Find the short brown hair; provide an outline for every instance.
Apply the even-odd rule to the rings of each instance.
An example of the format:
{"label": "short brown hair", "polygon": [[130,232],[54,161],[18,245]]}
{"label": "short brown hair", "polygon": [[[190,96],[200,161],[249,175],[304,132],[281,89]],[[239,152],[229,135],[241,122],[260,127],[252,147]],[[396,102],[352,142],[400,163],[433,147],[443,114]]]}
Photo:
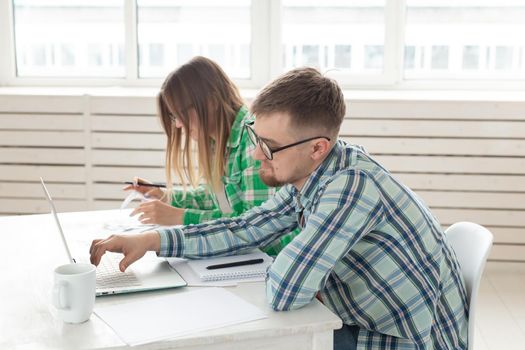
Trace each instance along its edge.
{"label": "short brown hair", "polygon": [[264,87],[252,103],[251,110],[255,115],[264,115],[277,112],[284,112],[290,115],[292,127],[306,127],[324,130],[332,135],[337,135],[346,112],[346,108],[343,93],[337,82],[324,76],[317,69],[305,67],[291,70]]}

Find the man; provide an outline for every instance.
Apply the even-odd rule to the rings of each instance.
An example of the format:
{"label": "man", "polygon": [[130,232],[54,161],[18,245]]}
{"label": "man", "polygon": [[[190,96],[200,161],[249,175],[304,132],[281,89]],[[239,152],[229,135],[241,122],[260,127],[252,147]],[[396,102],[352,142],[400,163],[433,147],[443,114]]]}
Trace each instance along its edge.
{"label": "man", "polygon": [[268,201],[236,218],[222,219],[204,224],[170,228],[129,237],[113,236],[105,240],[94,240],[91,249],[91,261],[97,265],[105,251],[123,252],[125,256],[120,265],[122,271],[150,250],[156,251],[159,256],[172,256],[193,258],[233,254],[255,247],[265,247],[297,227],[302,229],[300,234],[279,253],[269,270],[266,285],[267,299],[274,310],[292,310],[308,304],[316,296],[343,320],[344,327],[334,333],[334,348],[357,349],[467,349],[467,304],[465,290],[455,256],[446,242],[439,224],[421,200],[360,148],[336,139],[345,114],[345,105],[342,91],[336,83],[308,67],[288,72],[263,89],[253,103],[252,110],[256,116],[254,126],[246,125],[246,130],[256,145],[254,157],[261,161],[260,178],[270,186],[284,186]]}

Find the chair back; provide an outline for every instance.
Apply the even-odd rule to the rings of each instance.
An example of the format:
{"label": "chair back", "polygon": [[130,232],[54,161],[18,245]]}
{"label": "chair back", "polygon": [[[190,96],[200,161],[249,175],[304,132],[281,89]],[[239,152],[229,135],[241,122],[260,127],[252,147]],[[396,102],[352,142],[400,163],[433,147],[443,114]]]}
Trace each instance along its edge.
{"label": "chair back", "polygon": [[467,297],[469,305],[468,332],[468,348],[473,349],[474,332],[475,326],[474,320],[476,301],[481,278],[486,262],[492,246],[493,236],[491,232],[482,226],[471,222],[459,222],[450,226],[445,232],[445,236],[448,242],[453,249],[457,257],[466,286]]}

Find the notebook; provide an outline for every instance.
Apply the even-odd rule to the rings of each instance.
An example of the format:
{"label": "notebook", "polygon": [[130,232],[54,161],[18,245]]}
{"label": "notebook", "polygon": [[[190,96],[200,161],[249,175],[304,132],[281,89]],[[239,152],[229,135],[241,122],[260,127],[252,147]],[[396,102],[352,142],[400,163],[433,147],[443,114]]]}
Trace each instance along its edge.
{"label": "notebook", "polygon": [[[248,254],[212,258],[199,260],[188,260],[188,265],[202,281],[220,281],[232,279],[245,279],[257,277],[265,277],[268,267],[272,264],[273,259],[265,253],[260,251],[256,251]],[[214,269],[207,269],[207,267],[216,265],[232,263],[250,260],[254,259],[263,259],[262,263]]]}

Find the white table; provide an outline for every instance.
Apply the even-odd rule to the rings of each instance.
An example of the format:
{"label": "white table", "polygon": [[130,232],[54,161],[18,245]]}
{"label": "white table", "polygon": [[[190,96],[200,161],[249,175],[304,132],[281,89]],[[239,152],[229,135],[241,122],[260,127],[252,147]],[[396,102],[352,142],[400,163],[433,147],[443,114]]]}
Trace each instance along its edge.
{"label": "white table", "polygon": [[[0,263],[2,278],[0,293],[0,349],[119,349],[128,348],[103,321],[93,314],[88,322],[78,325],[65,324],[56,317],[57,313],[50,302],[50,291],[53,280],[53,270],[57,266],[68,262],[55,225],[50,215],[28,215],[24,216],[0,217],[0,245],[2,252]],[[265,311],[269,315],[267,319],[246,323],[136,347],[133,349],[288,349],[333,349],[333,330],[341,327],[341,320],[317,300],[299,310],[284,312],[275,312],[267,305],[263,283],[247,283],[227,288],[233,293]],[[106,234],[101,223],[116,215],[118,211],[96,211],[59,214],[67,236],[94,234],[101,237]],[[170,290],[96,298],[96,304],[116,303],[125,300],[135,300],[168,293],[183,293],[193,288],[184,287]]]}

